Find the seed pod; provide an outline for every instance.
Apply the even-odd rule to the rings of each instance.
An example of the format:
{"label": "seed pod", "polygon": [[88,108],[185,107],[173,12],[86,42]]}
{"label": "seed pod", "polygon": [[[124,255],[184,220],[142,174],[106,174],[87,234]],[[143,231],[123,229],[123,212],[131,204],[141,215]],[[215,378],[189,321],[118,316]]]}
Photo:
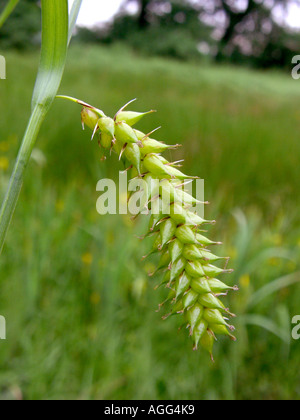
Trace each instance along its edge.
{"label": "seed pod", "polygon": [[163,248],[161,241],[161,237],[160,234],[158,234],[154,242],[153,247],[153,252],[157,252],[162,250]]}
{"label": "seed pod", "polygon": [[152,110],[144,113],[143,113],[127,111],[122,111],[116,114],[115,119],[116,123],[123,122],[132,127],[133,126],[139,122],[143,117],[156,111]]}
{"label": "seed pod", "polygon": [[201,320],[199,324],[198,323],[194,329],[192,336],[195,344],[194,350],[197,350],[198,348],[199,343],[204,335],[205,334],[207,333],[208,324],[207,323],[205,320]]}
{"label": "seed pod", "polygon": [[113,119],[112,119],[108,117],[103,117],[98,120],[98,126],[101,132],[111,136],[113,138],[115,134],[115,125]]}
{"label": "seed pod", "polygon": [[164,276],[162,281],[159,285],[155,287],[155,290],[164,285],[166,285],[170,283],[170,271],[167,271]]}
{"label": "seed pod", "polygon": [[178,300],[180,301],[175,302],[172,308],[172,313],[175,314],[182,313],[184,309],[183,306],[182,300]]}
{"label": "seed pod", "polygon": [[143,163],[145,168],[152,174],[156,177],[160,177],[161,178],[165,177],[169,177],[169,175],[164,164],[161,161],[155,154],[148,154],[144,159]]}
{"label": "seed pod", "polygon": [[170,243],[169,246],[169,251],[171,258],[173,264],[178,258],[179,258],[182,256],[184,247],[183,243],[180,240],[176,239]]}
{"label": "seed pod", "polygon": [[183,295],[189,288],[191,282],[191,278],[185,273],[183,273],[177,280],[175,285],[176,295],[176,299],[177,299]]}
{"label": "seed pod", "polygon": [[207,330],[203,335],[200,341],[201,346],[206,350],[208,351],[211,357],[212,361],[214,361],[213,356],[214,337],[211,333]]}
{"label": "seed pod", "polygon": [[199,303],[205,307],[211,309],[217,309],[224,310],[225,308],[221,301],[210,293],[207,294],[199,296]]}
{"label": "seed pod", "polygon": [[111,149],[112,144],[113,140],[113,137],[109,134],[102,132],[100,136],[100,142],[101,146],[105,149]]}
{"label": "seed pod", "polygon": [[174,202],[176,199],[176,190],[168,180],[162,180],[160,183],[160,197],[161,195],[162,199],[168,199],[170,204]]}
{"label": "seed pod", "polygon": [[194,278],[205,277],[205,274],[201,262],[197,261],[192,262],[188,261],[186,265],[186,271],[190,276]]}
{"label": "seed pod", "polygon": [[177,179],[182,180],[193,179],[196,177],[192,177],[187,175],[183,173],[177,169],[169,165],[167,166],[166,164],[167,171],[169,175],[170,175],[172,179]]}
{"label": "seed pod", "polygon": [[216,309],[205,309],[204,311],[203,318],[207,321],[209,325],[213,324],[217,325],[228,326],[227,322],[226,322],[221,313],[220,310]]}
{"label": "seed pod", "polygon": [[207,277],[215,277],[223,273],[229,273],[233,271],[231,270],[224,270],[214,266],[210,265],[204,265],[203,268],[204,272]]}
{"label": "seed pod", "polygon": [[197,242],[198,243],[205,246],[214,245],[220,245],[222,244],[218,242],[214,242],[210,240],[204,236],[200,234],[196,234],[196,238]]}
{"label": "seed pod", "polygon": [[171,282],[173,282],[176,278],[182,274],[185,268],[186,264],[186,260],[184,258],[180,258],[172,265],[171,272]]}
{"label": "seed pod", "polygon": [[150,173],[149,173],[144,176],[143,180],[147,183],[148,187],[148,198],[155,198],[153,197],[159,196],[159,180],[154,178]]}
{"label": "seed pod", "polygon": [[123,122],[121,122],[115,124],[115,136],[118,142],[123,143],[121,144],[134,143],[138,143],[138,140],[136,135],[134,131],[130,126]]}
{"label": "seed pod", "polygon": [[170,255],[168,250],[161,255],[161,258],[158,265],[157,270],[157,271],[164,268],[168,267],[171,261]]}
{"label": "seed pod", "polygon": [[187,223],[188,217],[187,218],[187,213],[182,206],[176,203],[175,203],[170,206],[170,217],[178,224],[183,224]]}
{"label": "seed pod", "polygon": [[222,293],[226,292],[230,290],[236,290],[236,288],[228,286],[224,283],[220,281],[217,279],[212,279],[208,281],[208,282],[212,292],[215,293]]}
{"label": "seed pod", "polygon": [[148,138],[144,138],[146,139],[142,140],[142,144],[143,146],[141,150],[142,155],[144,156],[148,154],[158,153],[162,153],[165,151],[173,147],[170,147],[170,146],[153,139]]}
{"label": "seed pod", "polygon": [[192,261],[198,260],[200,259],[204,260],[203,254],[201,250],[195,245],[186,245],[184,249],[183,255],[187,260]]}
{"label": "seed pod", "polygon": [[176,237],[184,244],[195,244],[196,242],[196,238],[195,234],[189,226],[183,225],[178,228],[175,234]]}
{"label": "seed pod", "polygon": [[202,319],[204,310],[203,306],[200,305],[196,303],[196,304],[187,311],[187,319],[189,323],[191,332],[192,335],[194,331],[196,325],[200,323]]}
{"label": "seed pod", "polygon": [[177,200],[181,202],[182,203],[192,205],[200,204],[200,201],[199,201],[189,194],[183,191],[179,188],[176,189],[176,194]]}
{"label": "seed pod", "polygon": [[191,288],[199,294],[204,294],[211,293],[211,290],[208,281],[204,278],[201,278],[197,279],[193,279],[191,284]]}
{"label": "seed pod", "polygon": [[182,302],[183,300],[183,305],[184,309],[190,308],[191,307],[196,304],[196,303],[198,299],[198,293],[196,292],[192,289],[190,289],[183,297]]}
{"label": "seed pod", "polygon": [[134,143],[128,143],[126,147],[124,153],[124,154],[126,158],[129,162],[132,165],[137,169],[139,176],[141,173],[141,158],[140,149],[138,145]]}
{"label": "seed pod", "polygon": [[205,223],[209,223],[209,222],[203,219],[199,216],[196,214],[189,211],[187,211],[187,216],[186,223],[190,225],[199,226],[200,226]]}
{"label": "seed pod", "polygon": [[201,250],[201,258],[204,260],[211,262],[216,262],[222,260],[227,259],[229,258],[223,257],[219,257],[206,250]]}
{"label": "seed pod", "polygon": [[236,337],[231,334],[225,326],[215,324],[211,324],[209,327],[209,330],[213,332],[214,334],[221,335],[229,336],[232,341],[236,341]]}
{"label": "seed pod", "polygon": [[169,242],[174,236],[176,231],[177,226],[175,222],[171,219],[169,219],[162,223],[160,230],[161,234],[162,244],[163,246]]}
{"label": "seed pod", "polygon": [[82,110],[81,114],[81,118],[82,124],[87,125],[85,126],[89,127],[93,132],[98,123],[99,117],[99,116],[96,112],[88,108],[84,107]]}

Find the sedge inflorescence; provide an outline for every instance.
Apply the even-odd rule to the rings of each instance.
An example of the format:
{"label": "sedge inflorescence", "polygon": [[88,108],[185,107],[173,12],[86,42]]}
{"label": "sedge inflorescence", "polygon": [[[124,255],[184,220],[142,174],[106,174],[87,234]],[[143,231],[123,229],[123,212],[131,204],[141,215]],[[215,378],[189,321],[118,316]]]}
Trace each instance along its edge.
{"label": "sedge inflorescence", "polygon": [[[126,111],[127,107],[132,101],[119,110],[114,118],[107,117],[102,111],[86,103],[73,98],[63,97],[74,101],[83,106],[81,117],[83,126],[88,126],[93,132],[93,138],[97,132],[100,136],[99,145],[104,149],[116,152],[124,163],[131,179],[142,179],[148,186],[148,193],[147,207],[151,215],[148,235],[154,235],[154,243],[153,248],[149,255],[156,252],[162,254],[156,272],[164,272],[161,284],[166,286],[170,290],[167,299],[159,307],[168,306],[167,314],[162,318],[165,319],[174,314],[181,314],[193,340],[195,351],[200,346],[207,350],[212,357],[214,343],[217,335],[225,335],[235,340],[232,334],[234,327],[229,324],[229,318],[233,316],[219,298],[238,288],[228,286],[217,278],[222,274],[233,271],[226,269],[229,258],[222,258],[211,252],[210,248],[219,244],[208,239],[203,230],[203,226],[208,223],[214,223],[205,220],[193,212],[193,206],[199,202],[191,195],[182,190],[185,181],[193,178],[182,173],[178,168],[178,162],[170,163],[162,156],[163,152],[179,146],[170,146],[152,138],[153,132],[146,134],[133,128],[143,117],[153,111],[143,113]],[[214,264],[221,260],[225,260],[225,268],[220,268]],[[169,198],[166,203],[164,196]]]}

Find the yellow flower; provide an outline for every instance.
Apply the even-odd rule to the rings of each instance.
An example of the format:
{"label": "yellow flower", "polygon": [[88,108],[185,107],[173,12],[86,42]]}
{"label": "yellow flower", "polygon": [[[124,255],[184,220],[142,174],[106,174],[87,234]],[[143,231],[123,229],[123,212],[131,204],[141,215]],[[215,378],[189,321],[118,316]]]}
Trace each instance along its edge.
{"label": "yellow flower", "polygon": [[282,235],[278,234],[274,234],[272,237],[272,243],[276,246],[281,246],[283,242],[283,239]]}
{"label": "yellow flower", "polygon": [[65,207],[65,205],[64,201],[60,200],[59,199],[56,203],[56,208],[57,212],[62,213],[64,211]]}
{"label": "yellow flower", "polygon": [[6,171],[7,169],[8,171],[9,166],[9,162],[8,158],[4,157],[0,157],[0,170]]}
{"label": "yellow flower", "polygon": [[9,149],[9,143],[7,142],[1,142],[0,145],[0,152],[7,152]]}
{"label": "yellow flower", "polygon": [[272,266],[276,267],[280,265],[280,261],[281,262],[279,258],[273,257],[274,258],[270,258],[268,261],[268,263],[271,267]]}
{"label": "yellow flower", "polygon": [[248,288],[250,285],[250,278],[249,274],[243,274],[245,275],[241,276],[239,281],[240,285],[244,288]]}
{"label": "yellow flower", "polygon": [[236,258],[238,253],[236,248],[232,247],[231,248],[230,246],[229,251],[228,253],[231,258],[234,259]]}
{"label": "yellow flower", "polygon": [[90,297],[90,300],[93,305],[95,305],[95,306],[99,304],[101,300],[100,294],[96,292],[93,292]]}
{"label": "yellow flower", "polygon": [[86,265],[91,265],[93,261],[93,257],[92,254],[88,253],[87,253],[83,255],[82,258],[82,262]]}
{"label": "yellow flower", "polygon": [[297,268],[297,264],[293,261],[289,261],[287,265],[287,269],[291,272],[294,272]]}

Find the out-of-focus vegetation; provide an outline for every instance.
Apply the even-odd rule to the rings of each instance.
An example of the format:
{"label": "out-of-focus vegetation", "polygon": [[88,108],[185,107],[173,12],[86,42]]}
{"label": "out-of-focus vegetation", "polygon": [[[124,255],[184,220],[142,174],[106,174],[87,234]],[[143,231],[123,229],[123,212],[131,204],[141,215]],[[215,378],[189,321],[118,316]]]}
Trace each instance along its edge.
{"label": "out-of-focus vegetation", "polygon": [[[97,25],[93,28],[79,28],[76,34],[77,42],[92,44],[112,44],[121,42],[125,45],[144,55],[171,57],[181,60],[210,61],[236,64],[259,68],[281,67],[288,70],[293,56],[299,54],[300,32],[287,26],[285,16],[291,12],[290,6],[299,0],[209,0],[123,0],[119,11],[111,21]],[[40,16],[38,0],[22,0],[0,31],[0,49],[15,48],[21,50],[36,48],[40,41]],[[0,0],[0,13],[8,1]],[[100,22],[103,16],[98,16]]]}
{"label": "out-of-focus vegetation", "polygon": [[[232,63],[254,67],[264,68],[277,67],[289,69],[292,57],[299,53],[300,33],[288,27],[284,16],[290,13],[290,7],[296,0],[248,0],[244,1],[230,0],[124,0],[119,13],[111,23],[90,29],[81,28],[76,36],[79,41],[90,43],[109,43],[122,42],[129,45],[137,51],[149,55],[156,55],[176,58],[182,60],[191,59],[196,60],[207,59],[211,61]],[[136,13],[132,13],[133,8],[137,9]]]}
{"label": "out-of-focus vegetation", "polygon": [[[36,48],[40,43],[41,19],[41,13],[38,0],[22,0],[17,5],[0,30],[0,49],[4,50],[12,48],[20,50],[26,50]],[[7,0],[0,0],[0,13],[8,3]]]}
{"label": "out-of-focus vegetation", "polygon": [[[181,321],[175,317],[163,322],[155,310],[166,295],[166,290],[153,291],[158,279],[149,279],[147,275],[156,263],[155,257],[144,263],[140,260],[151,245],[136,238],[145,232],[147,220],[141,219],[134,223],[127,217],[98,215],[96,211],[96,182],[103,177],[117,178],[118,157],[108,162],[100,162],[101,154],[96,142],[90,143],[90,133],[80,131],[80,108],[57,100],[43,128],[27,174],[17,210],[0,263],[0,313],[7,318],[7,341],[0,342],[0,399],[22,398],[31,399],[77,398],[90,399],[288,399],[300,397],[300,342],[291,340],[291,318],[299,313],[300,227],[299,210],[300,144],[297,138],[300,126],[299,95],[294,80],[277,72],[265,73],[237,69],[226,66],[202,66],[175,62],[154,58],[139,58],[120,47],[109,48],[75,48],[71,50],[61,92],[75,96],[94,104],[110,115],[132,98],[139,97],[139,109],[155,108],[159,111],[139,125],[146,132],[162,124],[157,137],[171,144],[183,143],[184,147],[168,156],[175,159],[185,158],[185,171],[205,178],[206,198],[211,202],[206,215],[219,221],[211,231],[211,237],[224,242],[223,253],[232,257],[230,265],[236,272],[225,280],[240,286],[240,292],[230,295],[228,302],[236,314],[237,344],[221,338],[216,346],[215,366],[204,352],[194,352],[186,331],[176,332]],[[30,99],[39,55],[6,53],[8,80],[0,84],[0,127],[0,190],[3,195],[30,110]]]}

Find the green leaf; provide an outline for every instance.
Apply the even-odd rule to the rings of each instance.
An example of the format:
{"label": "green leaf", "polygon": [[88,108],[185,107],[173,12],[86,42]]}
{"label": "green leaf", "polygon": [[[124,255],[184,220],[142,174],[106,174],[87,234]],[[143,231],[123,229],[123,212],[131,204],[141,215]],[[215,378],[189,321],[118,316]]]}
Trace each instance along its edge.
{"label": "green leaf", "polygon": [[269,319],[265,317],[258,315],[254,314],[252,315],[247,315],[240,317],[241,322],[244,322],[245,324],[258,326],[270,332],[278,337],[285,343],[288,345],[290,344],[290,331],[284,328],[280,328],[276,323]]}
{"label": "green leaf", "polygon": [[1,28],[9,17],[17,5],[19,1],[20,0],[10,0],[6,6],[4,8],[0,16],[0,30]]}
{"label": "green leaf", "polygon": [[277,279],[271,282],[265,286],[260,289],[252,295],[247,306],[251,308],[255,306],[263,300],[269,296],[281,290],[299,282],[300,282],[300,272],[297,272]]}
{"label": "green leaf", "polygon": [[68,16],[68,4],[67,0],[42,0],[42,45],[41,56],[38,74],[33,94],[32,103],[32,110],[37,107],[42,107],[43,113],[47,113],[55,97],[61,82],[66,60],[68,40],[69,31]]}
{"label": "green leaf", "polygon": [[69,27],[68,44],[70,43],[73,33],[76,23],[79,12],[82,4],[82,0],[75,0],[73,4],[70,12],[69,21]]}

